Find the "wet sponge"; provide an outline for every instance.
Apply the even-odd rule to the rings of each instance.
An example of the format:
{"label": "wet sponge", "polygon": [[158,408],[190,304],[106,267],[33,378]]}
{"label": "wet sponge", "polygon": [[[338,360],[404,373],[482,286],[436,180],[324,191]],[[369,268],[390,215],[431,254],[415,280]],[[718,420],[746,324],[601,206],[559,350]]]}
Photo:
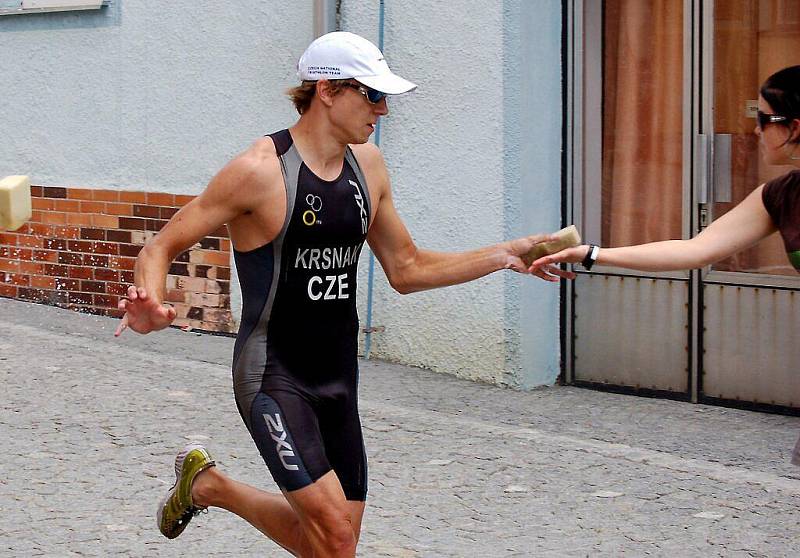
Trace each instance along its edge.
{"label": "wet sponge", "polygon": [[30,182],[28,176],[8,176],[0,181],[0,230],[15,230],[19,228],[27,221],[31,218],[31,208]]}
{"label": "wet sponge", "polygon": [[528,267],[534,261],[544,256],[558,252],[564,249],[579,245],[582,241],[575,225],[571,225],[554,233],[557,238],[555,240],[534,245],[530,252],[520,257]]}

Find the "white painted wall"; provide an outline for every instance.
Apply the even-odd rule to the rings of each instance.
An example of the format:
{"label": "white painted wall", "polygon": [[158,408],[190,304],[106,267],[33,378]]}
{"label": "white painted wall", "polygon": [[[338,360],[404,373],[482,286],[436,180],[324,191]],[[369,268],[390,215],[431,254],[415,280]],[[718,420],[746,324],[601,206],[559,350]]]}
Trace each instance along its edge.
{"label": "white painted wall", "polygon": [[[561,2],[455,0],[448,2],[409,1],[385,3],[384,52],[392,68],[420,86],[415,92],[390,100],[390,116],[384,121],[381,146],[390,169],[397,208],[419,246],[437,251],[466,250],[535,232],[559,229],[561,205]],[[501,272],[468,284],[403,297],[393,292],[377,266],[372,324],[386,327],[386,332],[373,334],[372,355],[492,383],[525,387],[552,384],[559,371],[558,287],[509,272]],[[342,28],[378,41],[379,2],[360,0],[342,0]],[[360,317],[366,322],[366,270],[360,277]]]}
{"label": "white painted wall", "polygon": [[[236,2],[116,0],[100,13],[89,12],[0,17],[0,75],[10,95],[0,95],[4,129],[13,131],[0,144],[0,175],[26,173],[38,184],[129,189],[196,194],[225,162],[260,135],[290,125],[297,116],[282,92],[296,82],[295,62],[312,38],[312,1],[242,0]],[[559,228],[561,177],[561,2],[554,0],[454,0],[443,2],[386,0],[385,53],[394,70],[421,85],[415,93],[390,99],[390,116],[384,120],[382,147],[391,172],[397,208],[419,246],[435,250],[466,250],[529,233]],[[401,297],[390,289],[378,265],[375,281],[374,322],[387,330],[373,336],[372,355],[488,382],[525,387],[552,383],[558,371],[558,290],[552,285],[504,272],[464,285]],[[340,27],[378,41],[378,0],[341,0]],[[366,320],[367,257],[364,253],[359,289],[362,326]]]}
{"label": "white painted wall", "polygon": [[35,184],[112,188],[197,194],[224,163],[260,135],[291,123],[295,111],[281,93],[296,82],[293,60],[312,38],[312,0],[290,2],[253,0],[230,2],[193,1],[117,0],[101,11],[0,16],[0,75],[4,85],[0,101],[4,144],[0,148],[0,173],[27,173]]}
{"label": "white painted wall", "polygon": [[[113,0],[112,5],[99,11],[0,16],[0,80],[4,83],[0,97],[0,175],[29,174],[34,184],[198,194],[225,163],[261,135],[289,126],[297,115],[283,92],[297,82],[294,61],[312,39],[312,0],[275,1],[241,0],[230,2],[183,0]],[[231,297],[235,316],[240,315],[241,297],[234,273]]]}
{"label": "white painted wall", "polygon": [[[440,251],[464,250],[503,240],[503,67],[502,5],[498,2],[465,1],[445,2],[409,1],[399,10],[396,3],[388,2],[385,23],[385,54],[392,68],[420,86],[414,93],[390,100],[390,116],[383,122],[382,148],[389,163],[397,208],[419,246]],[[401,297],[391,290],[381,272],[376,282],[373,323],[387,327],[385,332],[373,335],[373,355],[492,382],[505,382],[504,284],[500,274],[463,285]],[[377,42],[377,2],[343,1],[342,28],[363,34]]]}

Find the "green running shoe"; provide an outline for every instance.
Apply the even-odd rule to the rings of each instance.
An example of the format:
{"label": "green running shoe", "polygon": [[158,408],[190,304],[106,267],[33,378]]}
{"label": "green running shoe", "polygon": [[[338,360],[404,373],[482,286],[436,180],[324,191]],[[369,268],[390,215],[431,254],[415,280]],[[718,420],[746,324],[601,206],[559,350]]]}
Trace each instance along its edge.
{"label": "green running shoe", "polygon": [[169,539],[174,539],[180,535],[193,517],[208,508],[195,506],[192,501],[191,490],[194,479],[200,472],[216,464],[202,444],[190,443],[176,457],[175,465],[176,481],[160,504],[157,513],[157,520],[160,532]]}

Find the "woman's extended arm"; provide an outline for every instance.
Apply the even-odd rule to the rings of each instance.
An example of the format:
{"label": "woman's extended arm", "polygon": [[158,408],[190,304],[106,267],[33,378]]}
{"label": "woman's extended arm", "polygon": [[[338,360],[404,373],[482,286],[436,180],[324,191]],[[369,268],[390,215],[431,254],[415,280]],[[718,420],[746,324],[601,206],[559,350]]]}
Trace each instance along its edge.
{"label": "woman's extended arm", "polygon": [[[604,248],[598,251],[597,264],[607,266],[619,267],[647,271],[666,271],[699,268],[720,260],[749,247],[773,233],[776,229],[762,201],[763,184],[755,190],[736,207],[718,219],[694,238],[687,240],[671,240],[614,248]],[[585,258],[589,247],[584,245],[543,257],[533,262],[532,267],[536,268],[560,262],[579,263]]]}

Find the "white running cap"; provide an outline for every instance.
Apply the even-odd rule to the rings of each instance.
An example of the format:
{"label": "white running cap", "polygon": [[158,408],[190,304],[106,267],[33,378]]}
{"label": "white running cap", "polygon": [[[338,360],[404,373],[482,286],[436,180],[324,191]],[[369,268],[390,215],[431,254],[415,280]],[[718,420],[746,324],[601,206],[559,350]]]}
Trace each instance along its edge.
{"label": "white running cap", "polygon": [[341,31],[326,34],[313,41],[298,61],[298,76],[303,81],[346,79],[355,79],[366,86],[386,94],[399,94],[408,92],[416,88],[415,84],[391,72],[380,50],[371,42],[356,34]]}

